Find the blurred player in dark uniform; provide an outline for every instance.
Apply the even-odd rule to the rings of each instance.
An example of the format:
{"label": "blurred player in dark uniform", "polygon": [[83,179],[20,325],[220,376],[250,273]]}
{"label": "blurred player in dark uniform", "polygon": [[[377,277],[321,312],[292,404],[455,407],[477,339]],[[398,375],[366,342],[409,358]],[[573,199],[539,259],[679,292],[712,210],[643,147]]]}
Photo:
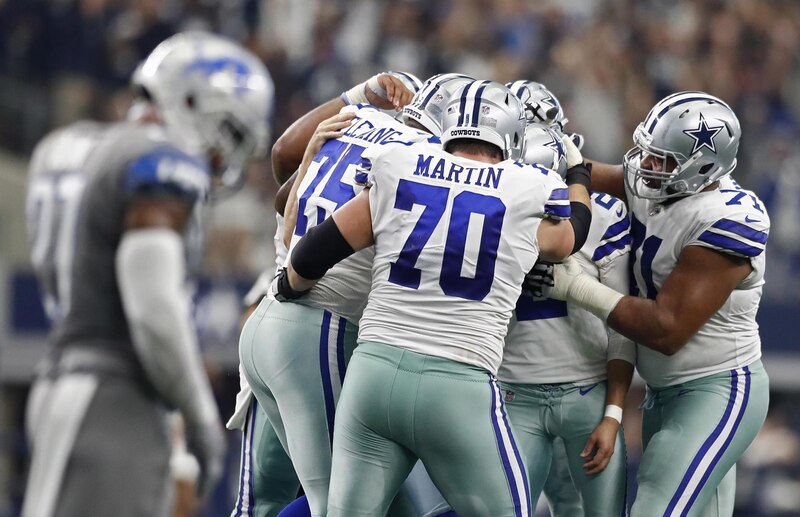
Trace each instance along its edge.
{"label": "blurred player in dark uniform", "polygon": [[[28,209],[34,257],[51,257],[36,264],[45,288],[48,310],[56,319],[55,348],[32,391],[28,423],[34,451],[22,514],[29,517],[106,515],[125,516],[171,515],[169,408],[178,409],[185,421],[188,446],[200,463],[199,492],[207,495],[219,477],[224,446],[220,420],[196,341],[185,283],[187,257],[200,239],[192,214],[215,190],[239,186],[247,159],[266,150],[273,86],[267,70],[254,55],[228,40],[206,33],[182,33],[160,44],[137,71],[133,82],[140,87],[139,121],[110,125],[81,140],[78,129],[70,129],[79,145],[57,134],[40,145],[32,165]],[[55,159],[78,151],[81,145],[88,147],[84,159],[62,165]],[[55,143],[67,151],[48,151]]]}

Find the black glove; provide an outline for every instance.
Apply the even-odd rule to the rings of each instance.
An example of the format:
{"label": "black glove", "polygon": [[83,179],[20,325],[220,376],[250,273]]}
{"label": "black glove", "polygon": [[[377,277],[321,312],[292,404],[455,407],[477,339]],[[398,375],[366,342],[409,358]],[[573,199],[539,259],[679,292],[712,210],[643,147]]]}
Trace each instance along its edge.
{"label": "black glove", "polygon": [[292,288],[289,281],[287,267],[282,267],[273,281],[270,288],[275,299],[279,301],[284,301],[296,299],[306,294],[310,290],[305,290],[299,291]]}
{"label": "black glove", "polygon": [[554,263],[539,260],[534,265],[530,272],[526,275],[522,285],[522,295],[529,297],[537,301],[548,299],[554,287]]}

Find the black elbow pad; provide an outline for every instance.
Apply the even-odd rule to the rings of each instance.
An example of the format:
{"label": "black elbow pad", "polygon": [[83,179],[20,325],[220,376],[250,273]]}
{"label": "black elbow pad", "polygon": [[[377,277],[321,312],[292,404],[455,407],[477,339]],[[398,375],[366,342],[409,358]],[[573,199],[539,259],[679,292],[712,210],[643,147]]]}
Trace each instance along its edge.
{"label": "black elbow pad", "polygon": [[353,248],[348,244],[331,216],[322,223],[308,230],[305,235],[297,244],[291,255],[291,263],[294,270],[299,276],[309,280],[317,280],[323,277],[328,270],[342,260],[355,252]]}
{"label": "black elbow pad", "polygon": [[581,202],[570,202],[571,212],[570,220],[574,232],[575,240],[572,255],[582,248],[588,238],[592,217],[590,209]]}

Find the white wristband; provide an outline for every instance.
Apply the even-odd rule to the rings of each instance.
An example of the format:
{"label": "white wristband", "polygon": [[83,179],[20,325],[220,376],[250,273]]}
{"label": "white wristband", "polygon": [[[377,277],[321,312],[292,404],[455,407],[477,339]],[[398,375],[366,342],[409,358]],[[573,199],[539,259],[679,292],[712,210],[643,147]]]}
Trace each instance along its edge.
{"label": "white wristband", "polygon": [[366,96],[365,88],[368,83],[365,81],[354,86],[348,90],[344,92],[341,97],[348,105],[363,104],[368,104],[368,100]]}
{"label": "white wristband", "polygon": [[620,406],[609,404],[605,409],[604,417],[610,417],[614,419],[620,424],[622,419],[623,410]]}

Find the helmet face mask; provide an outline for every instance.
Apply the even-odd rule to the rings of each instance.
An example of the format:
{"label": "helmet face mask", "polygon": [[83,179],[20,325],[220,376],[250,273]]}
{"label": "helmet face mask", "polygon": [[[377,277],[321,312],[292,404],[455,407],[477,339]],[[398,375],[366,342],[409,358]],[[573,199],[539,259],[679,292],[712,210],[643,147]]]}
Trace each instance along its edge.
{"label": "helmet face mask", "polygon": [[546,125],[562,133],[568,121],[561,105],[555,95],[541,83],[525,80],[519,80],[505,84],[520,100],[525,108],[525,114],[529,123],[538,123]]}
{"label": "helmet face mask", "polygon": [[717,98],[701,92],[681,92],[667,97],[654,106],[646,118],[636,129],[633,136],[635,146],[627,152],[623,160],[627,188],[637,197],[658,201],[695,194],[733,171],[737,162],[736,158],[741,132],[738,120],[729,106]]}
{"label": "helmet face mask", "polygon": [[192,31],[178,34],[162,42],[137,69],[132,80],[134,86],[146,92],[158,109],[158,113],[172,142],[189,154],[205,157],[211,161],[215,177],[214,197],[243,185],[246,165],[250,157],[262,155],[266,152],[270,136],[268,123],[272,113],[273,85],[267,69],[255,55],[227,39],[208,33]]}
{"label": "helmet face mask", "polygon": [[462,86],[453,94],[446,107],[442,122],[442,144],[445,149],[448,142],[458,139],[478,140],[497,146],[500,150],[504,159],[520,160],[524,155],[526,121],[522,104],[504,85],[493,81],[473,81]]}

